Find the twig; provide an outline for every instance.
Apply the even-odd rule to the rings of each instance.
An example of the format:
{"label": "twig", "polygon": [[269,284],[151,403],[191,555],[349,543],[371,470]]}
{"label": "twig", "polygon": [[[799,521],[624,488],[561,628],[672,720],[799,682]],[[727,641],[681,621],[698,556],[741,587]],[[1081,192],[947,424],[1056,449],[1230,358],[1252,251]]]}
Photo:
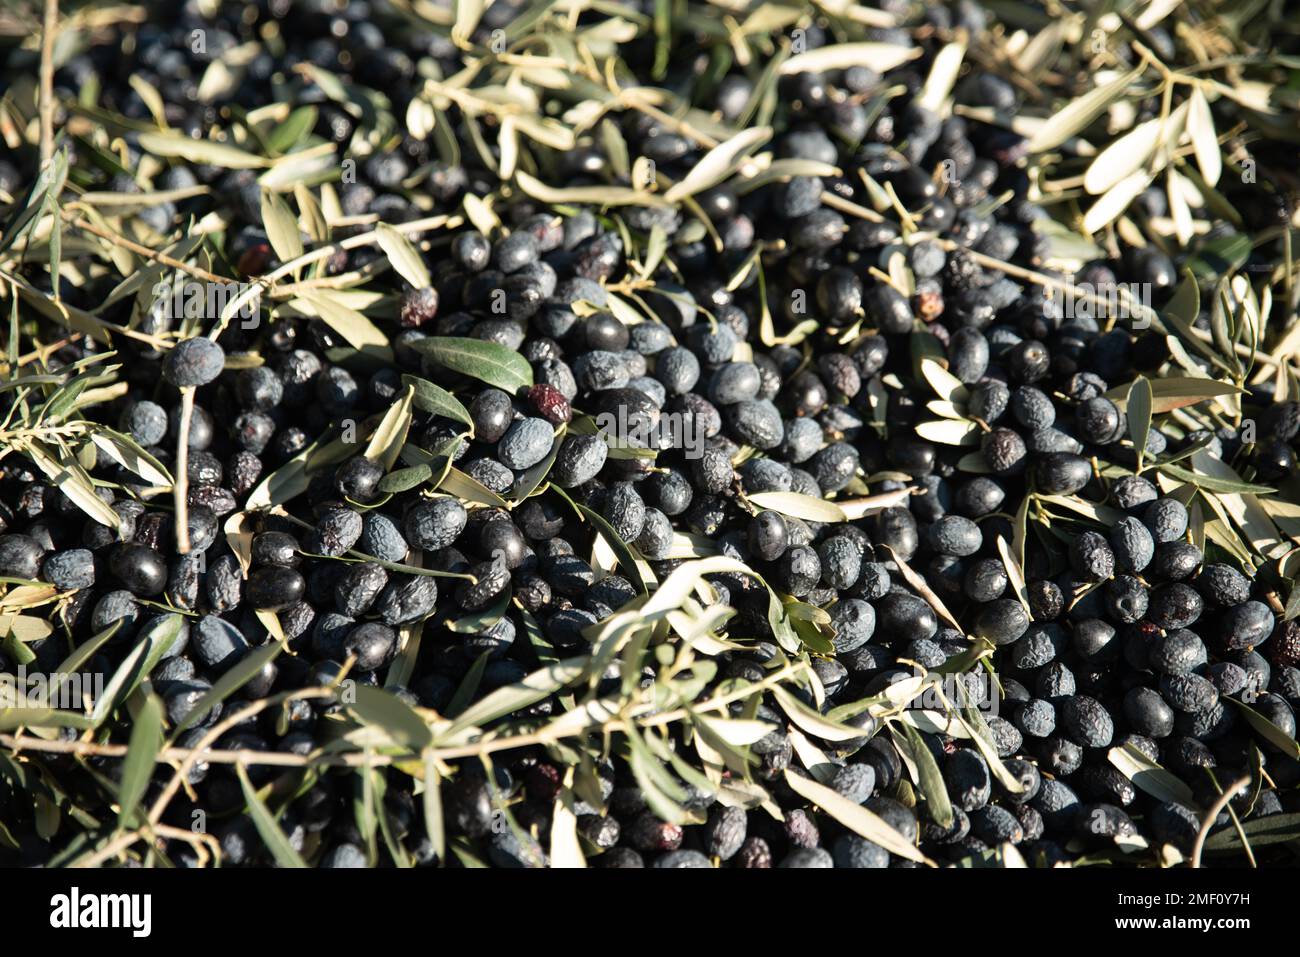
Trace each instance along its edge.
{"label": "twig", "polygon": [[133,241],[121,235],[102,228],[86,219],[71,213],[65,213],[71,224],[111,243],[139,255],[176,269],[179,269],[210,282],[224,284],[231,281],[230,277],[224,277],[198,267],[185,263],[166,254]]}
{"label": "twig", "polygon": [[[243,306],[260,296],[264,290],[273,290],[279,280],[313,263],[330,257],[339,252],[374,244],[378,241],[377,232],[373,230],[308,251],[264,276],[258,278],[224,307],[221,321],[217,323],[208,336],[215,341],[228,324],[230,318],[237,314]],[[464,221],[458,216],[439,215],[394,225],[394,229],[405,235],[443,228],[456,228]]]}
{"label": "twig", "polygon": [[1217,816],[1228,804],[1238,791],[1250,783],[1251,775],[1246,775],[1231,784],[1211,807],[1207,812],[1194,843],[1191,860],[1191,868],[1201,868],[1201,858],[1205,842]]}
{"label": "twig", "polygon": [[45,0],[39,84],[40,114],[40,159],[42,167],[46,166],[53,157],[54,147],[54,136],[53,125],[55,107],[53,89],[54,63],[54,46],[58,12],[57,0]]}

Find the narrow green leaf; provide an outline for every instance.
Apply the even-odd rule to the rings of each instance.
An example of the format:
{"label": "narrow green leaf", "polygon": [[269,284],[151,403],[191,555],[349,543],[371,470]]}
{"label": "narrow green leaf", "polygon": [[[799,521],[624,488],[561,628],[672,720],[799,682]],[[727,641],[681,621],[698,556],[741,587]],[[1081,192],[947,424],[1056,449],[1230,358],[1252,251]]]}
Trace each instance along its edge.
{"label": "narrow green leaf", "polygon": [[424,720],[408,704],[389,692],[380,689],[358,684],[355,689],[355,698],[349,706],[364,723],[377,725],[385,730],[396,741],[413,751],[420,751],[432,743],[432,732]]}
{"label": "narrow green leaf", "polygon": [[418,251],[404,235],[389,225],[381,223],[375,229],[377,242],[388,257],[395,270],[413,287],[418,290],[431,287],[431,277]]}
{"label": "narrow green leaf", "polygon": [[266,806],[258,796],[243,765],[236,765],[236,772],[251,819],[260,836],[279,866],[285,868],[307,868],[306,864],[290,844],[284,833]]}
{"label": "narrow green leaf", "polygon": [[829,815],[850,830],[862,837],[879,845],[891,853],[920,864],[930,864],[929,859],[901,834],[883,819],[866,808],[843,797],[835,791],[808,778],[793,774],[788,769],[785,773],[785,781],[792,790],[818,805]]}
{"label": "narrow green leaf", "polygon": [[932,753],[916,729],[902,722],[890,723],[896,741],[901,736],[906,743],[906,748],[918,773],[917,785],[929,808],[930,814],[941,827],[948,828],[953,820],[953,811],[944,780]]}
{"label": "narrow green leaf", "polygon": [[247,654],[214,682],[213,686],[196,701],[193,708],[174,730],[173,738],[195,724],[212,706],[221,702],[257,675],[265,665],[279,655],[283,649],[283,645],[275,641],[270,641]]}
{"label": "narrow green leaf", "polygon": [[233,146],[208,140],[196,139],[178,133],[147,132],[139,134],[139,144],[146,151],[160,157],[180,157],[194,163],[207,164],[227,169],[251,169],[269,166],[271,161]]}
{"label": "narrow green leaf", "polygon": [[261,214],[264,227],[269,241],[276,254],[282,262],[289,262],[299,257],[304,253],[298,222],[285,200],[280,194],[264,188],[261,193]]}
{"label": "narrow green leaf", "polygon": [[445,389],[427,380],[408,374],[402,374],[402,384],[414,388],[414,406],[425,412],[450,418],[472,427],[473,423],[469,412],[457,398]]}
{"label": "narrow green leaf", "polygon": [[1130,388],[1128,396],[1127,413],[1129,430],[1136,454],[1139,472],[1142,465],[1146,445],[1152,422],[1153,395],[1150,381],[1143,376],[1138,376]]}
{"label": "narrow green leaf", "polygon": [[122,769],[118,795],[119,802],[118,827],[128,827],[133,815],[147,788],[155,768],[155,764],[162,740],[163,710],[161,702],[155,694],[148,694],[135,719]]}
{"label": "narrow green leaf", "polygon": [[426,831],[435,854],[439,861],[446,860],[446,836],[441,795],[441,776],[438,770],[436,759],[432,750],[427,750],[424,759],[424,776],[423,807]]}
{"label": "narrow green leaf", "polygon": [[476,339],[449,337],[429,337],[415,342],[415,348],[448,369],[480,380],[514,395],[522,388],[533,385],[532,368],[522,355],[497,343]]}
{"label": "narrow green leaf", "polygon": [[1141,75],[1144,68],[1140,67],[1130,71],[1074,100],[1055,113],[1029,138],[1028,149],[1032,154],[1054,149],[1085,129],[1128,89],[1129,85]]}
{"label": "narrow green leaf", "polygon": [[1108,760],[1137,787],[1159,800],[1179,803],[1190,807],[1195,805],[1194,795],[1186,784],[1131,744],[1113,748],[1108,751]]}

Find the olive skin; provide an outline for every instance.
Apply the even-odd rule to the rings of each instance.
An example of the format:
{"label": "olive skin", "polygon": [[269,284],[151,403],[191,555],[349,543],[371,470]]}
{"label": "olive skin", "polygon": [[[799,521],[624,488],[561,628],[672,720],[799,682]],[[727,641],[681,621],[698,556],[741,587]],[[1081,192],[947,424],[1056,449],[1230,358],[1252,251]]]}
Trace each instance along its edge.
{"label": "olive skin", "polygon": [[1083,489],[1092,478],[1092,467],[1088,460],[1078,455],[1062,452],[1054,452],[1040,457],[1034,464],[1033,473],[1038,490],[1046,494],[1071,495]]}
{"label": "olive skin", "polygon": [[283,611],[301,601],[306,591],[306,584],[301,574],[293,569],[280,566],[268,566],[254,571],[245,584],[244,597],[255,609],[277,612]]}
{"label": "olive skin", "polygon": [[109,560],[110,570],[130,592],[142,597],[152,597],[161,594],[167,583],[168,573],[166,562],[160,553],[148,546],[135,543],[123,543],[114,547]]}

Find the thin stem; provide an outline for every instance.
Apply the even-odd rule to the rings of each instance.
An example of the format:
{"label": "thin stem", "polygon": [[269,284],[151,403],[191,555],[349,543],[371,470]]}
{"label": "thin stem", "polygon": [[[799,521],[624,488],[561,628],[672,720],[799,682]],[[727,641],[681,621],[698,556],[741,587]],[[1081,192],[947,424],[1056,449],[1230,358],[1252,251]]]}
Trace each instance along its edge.
{"label": "thin stem", "polygon": [[229,277],[224,277],[192,265],[133,241],[117,233],[104,229],[84,218],[65,212],[72,225],[136,254],[176,269],[182,270],[190,274],[210,282],[224,284],[231,281]]}
{"label": "thin stem", "polygon": [[40,159],[42,168],[53,158],[54,147],[54,114],[55,108],[53,88],[54,64],[54,49],[58,12],[57,0],[45,0],[42,33],[42,46],[39,80],[40,120]]}
{"label": "thin stem", "polygon": [[1239,790],[1250,783],[1251,775],[1246,775],[1232,783],[1208,810],[1202,823],[1192,850],[1191,868],[1200,868],[1204,845],[1211,828],[1219,813],[1224,809]]}

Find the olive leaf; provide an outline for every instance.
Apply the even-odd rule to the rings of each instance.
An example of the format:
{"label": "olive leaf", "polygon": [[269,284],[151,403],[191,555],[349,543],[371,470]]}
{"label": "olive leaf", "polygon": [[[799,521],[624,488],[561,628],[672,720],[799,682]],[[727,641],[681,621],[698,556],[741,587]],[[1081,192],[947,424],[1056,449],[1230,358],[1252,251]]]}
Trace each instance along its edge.
{"label": "olive leaf", "polygon": [[390,735],[395,742],[414,751],[421,751],[432,743],[432,733],[427,723],[405,702],[387,691],[359,684],[354,689],[354,699],[348,706],[364,723],[379,726]]}
{"label": "olive leaf", "polygon": [[1141,471],[1146,445],[1152,422],[1153,397],[1151,383],[1143,376],[1138,376],[1130,387],[1127,404],[1127,414],[1129,431],[1137,457],[1137,470]]}
{"label": "olive leaf", "polygon": [[198,164],[207,164],[226,169],[252,169],[270,166],[271,161],[233,146],[208,140],[192,138],[181,134],[157,132],[145,132],[138,135],[139,145],[146,151],[160,157],[179,157]]}
{"label": "olive leaf", "polygon": [[306,291],[290,303],[310,315],[316,315],[354,348],[361,352],[391,361],[392,355],[386,335],[363,314],[347,305],[336,294],[328,290]]}
{"label": "olive leaf", "polygon": [[415,289],[424,289],[431,286],[431,278],[419,253],[405,236],[389,225],[380,222],[375,229],[378,244],[385,253],[396,271]]}
{"label": "olive leaf", "polygon": [[977,423],[965,420],[943,419],[918,423],[915,428],[916,434],[929,441],[955,446],[978,445],[982,431]]}
{"label": "olive leaf", "polygon": [[1251,727],[1272,745],[1293,758],[1300,758],[1300,744],[1289,734],[1258,711],[1241,701],[1234,698],[1227,698],[1231,703],[1236,706]]}
{"label": "olive leaf", "polygon": [[157,696],[151,693],[145,696],[144,701],[136,715],[129,742],[127,754],[122,766],[118,795],[119,808],[118,827],[128,826],[140,801],[144,795],[155,768],[155,761],[162,743],[163,725],[163,707]]}
{"label": "olive leaf", "polygon": [[277,822],[256,792],[243,765],[238,763],[235,768],[245,802],[254,826],[279,866],[287,868],[307,868],[306,864],[292,846]]}
{"label": "olive leaf", "polygon": [[276,124],[267,137],[267,146],[276,153],[287,153],[316,126],[318,111],[315,106],[307,105],[293,110],[284,122]]}
{"label": "olive leaf", "polygon": [[1194,85],[1188,103],[1190,109],[1187,121],[1187,127],[1191,137],[1194,153],[1204,181],[1211,187],[1217,185],[1222,169],[1222,158],[1216,135],[1214,122],[1209,105],[1200,85]]}
{"label": "olive leaf", "polygon": [[747,500],[752,504],[762,509],[768,509],[790,516],[806,520],[827,523],[836,523],[848,521],[848,516],[839,504],[809,495],[793,492],[756,492],[747,496]]}
{"label": "olive leaf", "polygon": [[84,512],[97,523],[116,529],[120,526],[120,519],[117,513],[95,494],[93,482],[82,467],[73,459],[61,457],[57,459],[39,442],[34,441],[22,448],[28,457],[53,481],[58,488]]}
{"label": "olive leaf", "polygon": [[213,706],[222,702],[254,677],[284,650],[282,642],[270,641],[246,654],[228,670],[218,678],[206,692],[200,696],[184,719],[177,724],[173,732],[173,739],[201,719]]}
{"label": "olive leaf", "polygon": [[784,776],[785,782],[793,791],[817,805],[838,822],[860,836],[880,846],[891,853],[920,864],[931,865],[931,861],[909,841],[883,819],[865,807],[849,800],[830,788],[786,770]]}
{"label": "olive leaf", "polygon": [[883,74],[921,55],[923,50],[917,47],[891,43],[869,42],[856,42],[824,46],[789,58],[781,64],[778,71],[780,75],[790,75],[808,72],[817,73],[854,67],[866,67],[877,73]]}
{"label": "olive leaf", "polygon": [[451,393],[439,386],[424,379],[405,373],[401,376],[403,384],[414,389],[413,402],[416,408],[422,411],[460,421],[472,428],[473,424],[472,417],[462,403]]}
{"label": "olive leaf", "polygon": [[1092,90],[1076,99],[1054,114],[1031,136],[1027,145],[1029,152],[1036,153],[1054,149],[1085,129],[1128,89],[1131,83],[1141,75],[1144,67],[1138,67]]}
{"label": "olive leaf", "polygon": [[405,443],[412,419],[413,386],[408,385],[401,396],[389,408],[373,434],[364,452],[364,458],[378,463],[387,471],[393,467]]}
{"label": "olive leaf", "polygon": [[893,721],[889,726],[894,736],[895,743],[901,745],[900,750],[906,754],[917,775],[915,782],[927,804],[930,815],[939,826],[946,828],[951,826],[954,816],[945,781],[932,753],[917,731],[908,724]]}
{"label": "olive leaf", "polygon": [[516,169],[515,180],[524,193],[542,202],[554,204],[592,204],[605,207],[628,205],[642,207],[660,207],[668,205],[662,196],[641,190],[624,187],[612,187],[604,186],[555,188],[547,185],[521,169]]}
{"label": "olive leaf", "polygon": [[261,214],[264,227],[269,241],[276,254],[282,262],[289,262],[303,255],[303,246],[298,222],[283,197],[278,193],[264,188],[261,192]]}
{"label": "olive leaf", "polygon": [[772,137],[773,130],[769,127],[753,127],[742,132],[710,150],[683,179],[669,189],[664,195],[664,201],[671,203],[676,202],[717,185],[733,172],[745,155]]}
{"label": "olive leaf", "polygon": [[450,337],[429,337],[418,341],[413,346],[420,352],[446,368],[471,377],[501,389],[513,395],[523,388],[533,386],[532,368],[522,355],[498,343],[477,339]]}
{"label": "olive leaf", "polygon": [[167,469],[152,455],[147,452],[128,436],[106,427],[97,424],[89,436],[94,445],[119,464],[153,485],[157,486],[170,487],[174,481]]}
{"label": "olive leaf", "polygon": [[1192,791],[1185,783],[1131,744],[1111,748],[1108,752],[1108,761],[1137,787],[1159,800],[1172,802],[1194,807],[1196,803]]}

